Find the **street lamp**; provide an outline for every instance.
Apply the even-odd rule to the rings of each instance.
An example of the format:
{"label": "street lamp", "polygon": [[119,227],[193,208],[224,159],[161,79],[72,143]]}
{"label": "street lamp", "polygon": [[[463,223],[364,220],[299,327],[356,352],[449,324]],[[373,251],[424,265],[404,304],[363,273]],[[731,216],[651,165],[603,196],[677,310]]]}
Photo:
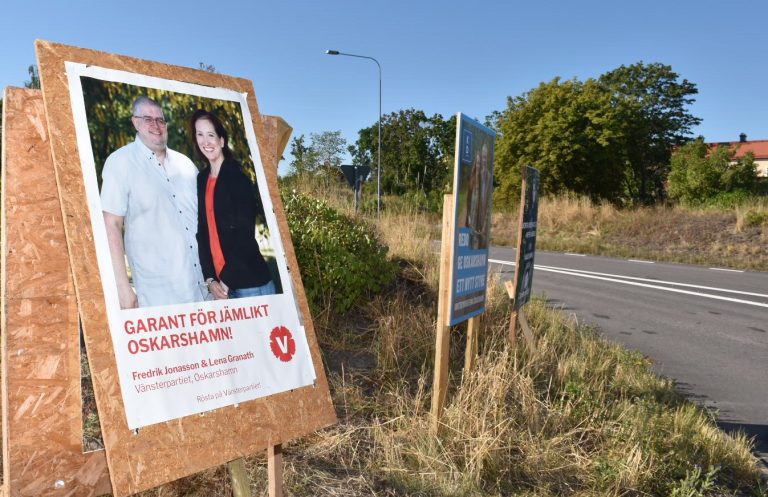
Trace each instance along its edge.
{"label": "street lamp", "polygon": [[340,52],[336,50],[326,50],[324,54],[331,55],[338,55],[368,59],[374,61],[378,67],[379,83],[379,108],[378,131],[378,155],[377,178],[377,217],[380,218],[381,204],[381,99],[381,67],[379,63],[375,58],[367,56]]}

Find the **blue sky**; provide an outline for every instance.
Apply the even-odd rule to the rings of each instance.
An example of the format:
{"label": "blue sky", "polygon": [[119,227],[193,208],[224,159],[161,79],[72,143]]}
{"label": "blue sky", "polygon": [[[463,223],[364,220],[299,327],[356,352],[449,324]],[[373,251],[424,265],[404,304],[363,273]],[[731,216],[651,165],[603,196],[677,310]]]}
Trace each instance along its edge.
{"label": "blue sky", "polygon": [[21,86],[27,78],[27,66],[35,62],[33,40],[42,39],[194,68],[201,62],[214,65],[219,72],[253,80],[261,113],[283,116],[294,128],[294,136],[338,129],[349,143],[354,143],[359,129],[376,123],[378,116],[377,68],[372,61],[324,55],[326,49],[373,56],[381,62],[383,74],[383,114],[412,107],[447,117],[459,111],[479,119],[506,106],[506,97],[518,95],[554,77],[587,79],[617,67],[641,61],[668,63],[680,76],[696,83],[700,93],[690,111],[704,121],[695,131],[710,141],[736,140],[742,131],[752,139],[768,139],[768,66],[766,62],[768,1],[655,0],[617,1],[493,1],[479,2],[392,0],[258,2],[253,0],[121,2],[109,1],[4,0],[0,24],[3,60],[0,66],[0,86]]}

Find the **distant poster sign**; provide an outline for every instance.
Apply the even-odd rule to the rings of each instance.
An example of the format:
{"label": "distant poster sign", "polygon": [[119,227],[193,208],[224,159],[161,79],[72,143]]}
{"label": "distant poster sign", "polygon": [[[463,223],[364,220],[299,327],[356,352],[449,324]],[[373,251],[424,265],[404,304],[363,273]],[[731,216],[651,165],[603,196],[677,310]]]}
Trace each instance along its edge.
{"label": "distant poster sign", "polygon": [[493,183],[493,166],[495,135],[494,131],[460,113],[457,116],[457,141],[453,191],[455,202],[455,215],[453,243],[453,270],[451,279],[450,324],[455,325],[484,311],[486,294],[488,246],[490,237]]}
{"label": "distant poster sign", "polygon": [[294,294],[245,93],[69,62],[66,67],[80,158],[101,281],[128,427],[134,429],[310,385],[315,381],[315,373]]}
{"label": "distant poster sign", "polygon": [[539,178],[539,171],[527,165],[523,170],[523,179],[521,197],[521,205],[520,226],[518,232],[518,239],[516,260],[515,291],[515,298],[514,305],[516,310],[520,308],[530,300],[534,267],[534,261],[537,225]]}

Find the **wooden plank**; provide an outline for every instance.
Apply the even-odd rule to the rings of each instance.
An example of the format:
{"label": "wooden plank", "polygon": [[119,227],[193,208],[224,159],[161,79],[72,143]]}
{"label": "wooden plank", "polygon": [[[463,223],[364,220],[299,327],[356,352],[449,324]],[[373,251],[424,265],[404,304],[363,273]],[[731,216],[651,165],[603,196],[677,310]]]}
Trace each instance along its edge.
{"label": "wooden plank", "polygon": [[282,446],[278,444],[279,445],[270,446],[268,450],[268,493],[269,497],[282,497],[283,493],[283,469]]}
{"label": "wooden plank", "polygon": [[518,312],[519,316],[519,320],[524,337],[531,352],[536,352],[536,347],[534,338],[533,333],[528,323],[524,312],[524,308],[520,308]]}
{"label": "wooden plank", "polygon": [[508,330],[508,340],[509,344],[512,348],[516,347],[516,332],[518,321],[518,312],[512,308]]}
{"label": "wooden plank", "polygon": [[467,374],[474,369],[478,352],[478,343],[481,320],[481,316],[476,316],[468,319],[465,353],[465,361],[464,372]]}
{"label": "wooden plank", "polygon": [[4,99],[3,133],[2,286],[2,365],[3,487],[8,496],[93,496],[111,492],[104,451],[83,453],[82,436],[80,345],[77,309],[66,246],[65,234],[51,156],[41,91],[7,88]]}
{"label": "wooden plank", "polygon": [[227,465],[233,490],[234,497],[251,497],[252,495],[250,488],[250,481],[245,466],[244,458],[239,458],[228,463]]}
{"label": "wooden plank", "polygon": [[277,165],[289,141],[292,130],[291,126],[282,118],[278,116],[263,115],[262,118],[265,130],[265,135],[269,140],[265,147],[270,155],[269,164]]}
{"label": "wooden plank", "polygon": [[514,301],[515,295],[515,287],[513,282],[509,280],[508,280],[504,282],[505,286],[506,291],[507,289],[508,297],[513,301]]}
{"label": "wooden plank", "polygon": [[526,181],[523,177],[521,189],[521,198],[519,208],[517,231],[518,232],[516,246],[516,257],[514,282],[510,286],[508,282],[506,284],[507,291],[511,293],[511,300],[513,308],[508,333],[508,340],[511,346],[516,346],[516,332],[518,316],[515,299],[515,291],[520,283],[518,270],[521,266],[522,262],[521,258],[522,254],[523,232],[523,222],[525,201]]}
{"label": "wooden plank", "polygon": [[450,334],[449,317],[451,273],[453,247],[454,199],[454,195],[448,194],[444,196],[440,268],[438,306],[436,325],[436,336],[435,359],[432,402],[431,412],[432,418],[432,431],[437,432],[445,401],[448,383],[449,367]]}
{"label": "wooden plank", "polygon": [[[95,392],[114,492],[118,497],[138,492],[268,448],[275,444],[311,433],[336,421],[335,415],[306,299],[277,186],[277,167],[267,151],[264,125],[258,110],[251,82],[243,79],[46,42],[37,41],[37,53],[59,190],[78,303],[82,318]],[[246,94],[273,204],[294,286],[317,378],[315,386],[310,386],[206,413],[202,416],[191,416],[147,427],[134,433],[128,429],[119,388],[116,364],[103,303],[102,283],[95,262],[96,254],[76,140],[67,79],[64,68],[65,61],[133,72],[168,79],[230,89]]]}

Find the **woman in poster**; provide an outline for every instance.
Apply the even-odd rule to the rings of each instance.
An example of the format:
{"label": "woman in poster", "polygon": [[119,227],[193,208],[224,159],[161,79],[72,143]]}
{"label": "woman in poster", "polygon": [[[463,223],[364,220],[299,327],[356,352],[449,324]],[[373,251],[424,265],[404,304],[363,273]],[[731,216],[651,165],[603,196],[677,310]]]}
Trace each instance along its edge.
{"label": "woman in poster", "polygon": [[256,205],[252,183],[243,172],[228,146],[228,133],[216,114],[201,109],[196,111],[191,118],[190,125],[197,155],[209,165],[197,177],[198,211],[198,223],[197,238],[201,266],[210,292],[215,299],[238,298],[275,294],[275,286],[264,258],[255,239]]}

